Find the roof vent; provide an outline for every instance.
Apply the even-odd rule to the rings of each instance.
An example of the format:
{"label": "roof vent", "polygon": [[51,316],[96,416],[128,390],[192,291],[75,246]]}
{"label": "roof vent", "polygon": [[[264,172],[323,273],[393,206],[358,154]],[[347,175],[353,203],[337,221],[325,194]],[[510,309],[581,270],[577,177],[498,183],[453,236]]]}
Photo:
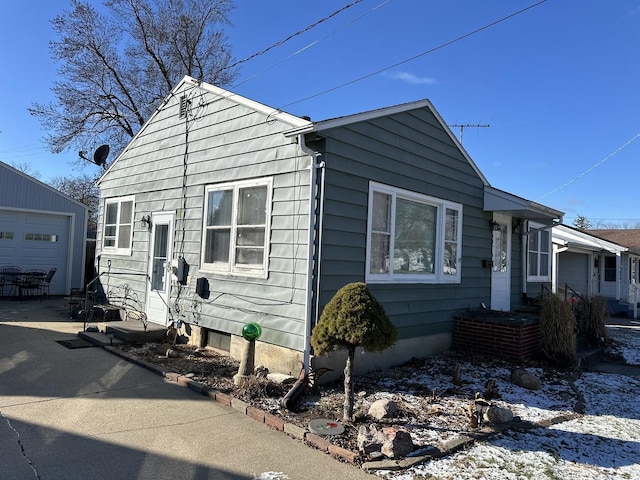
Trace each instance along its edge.
{"label": "roof vent", "polygon": [[186,118],[187,114],[188,108],[191,102],[190,99],[188,99],[186,95],[184,95],[180,97],[180,103],[179,118]]}

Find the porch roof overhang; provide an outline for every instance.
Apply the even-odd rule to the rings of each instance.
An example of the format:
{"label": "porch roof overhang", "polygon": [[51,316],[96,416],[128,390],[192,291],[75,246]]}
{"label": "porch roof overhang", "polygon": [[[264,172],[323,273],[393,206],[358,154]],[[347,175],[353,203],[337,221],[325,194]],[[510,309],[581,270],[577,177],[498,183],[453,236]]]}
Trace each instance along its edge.
{"label": "porch roof overhang", "polygon": [[608,252],[612,254],[618,254],[629,250],[627,247],[602,239],[584,232],[565,225],[555,225],[552,230],[552,236],[554,243],[562,245],[567,247],[571,250],[579,250],[595,252]]}
{"label": "porch roof overhang", "polygon": [[484,191],[484,211],[497,212],[502,212],[521,219],[533,220],[546,225],[562,222],[564,212],[552,208],[517,196],[490,186],[485,186]]}

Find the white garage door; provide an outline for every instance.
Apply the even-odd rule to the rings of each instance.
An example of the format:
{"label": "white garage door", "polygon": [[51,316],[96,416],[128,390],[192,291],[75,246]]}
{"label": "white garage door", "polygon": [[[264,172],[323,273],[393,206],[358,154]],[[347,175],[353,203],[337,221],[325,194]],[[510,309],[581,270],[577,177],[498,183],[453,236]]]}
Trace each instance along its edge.
{"label": "white garage door", "polygon": [[12,211],[0,210],[0,266],[18,266],[24,270],[31,269],[41,269],[47,271],[52,268],[57,268],[49,290],[52,295],[65,295],[67,274],[69,243],[70,217],[66,216],[51,214],[28,213]]}

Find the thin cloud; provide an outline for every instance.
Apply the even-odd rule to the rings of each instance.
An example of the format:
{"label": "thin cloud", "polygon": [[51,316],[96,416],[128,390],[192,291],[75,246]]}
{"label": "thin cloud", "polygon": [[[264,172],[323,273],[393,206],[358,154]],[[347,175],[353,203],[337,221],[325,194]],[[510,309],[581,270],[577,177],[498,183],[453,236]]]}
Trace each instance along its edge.
{"label": "thin cloud", "polygon": [[394,72],[386,74],[386,76],[392,79],[402,81],[411,85],[432,85],[437,83],[436,79],[429,77],[421,77],[409,72]]}

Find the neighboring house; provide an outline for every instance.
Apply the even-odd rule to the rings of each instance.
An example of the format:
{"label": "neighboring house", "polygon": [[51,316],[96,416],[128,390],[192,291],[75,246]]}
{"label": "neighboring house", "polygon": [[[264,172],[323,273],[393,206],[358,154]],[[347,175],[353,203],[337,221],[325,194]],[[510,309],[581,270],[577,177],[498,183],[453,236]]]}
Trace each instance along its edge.
{"label": "neighboring house", "polygon": [[593,296],[603,296],[620,299],[620,283],[622,258],[628,254],[628,247],[596,236],[587,231],[583,231],[566,225],[558,225],[553,227],[553,237],[555,272],[553,285],[554,291],[562,295],[571,296],[574,292],[586,299]]}
{"label": "neighboring house", "polygon": [[640,284],[640,229],[594,229],[586,231],[593,235],[624,246],[627,250],[619,256],[614,257],[608,254],[604,255],[599,266],[600,277],[602,278],[600,293],[605,296],[622,301],[617,312],[614,305],[609,305],[615,310],[611,313],[621,313],[628,308],[634,311],[637,318],[637,305],[640,298],[639,290]]}
{"label": "neighboring house", "polygon": [[17,266],[23,270],[40,269],[47,271],[53,268],[57,269],[50,285],[49,294],[60,295],[68,294],[70,288],[83,288],[88,211],[86,206],[66,195],[4,163],[0,162],[0,266]]}
{"label": "neighboring house", "polygon": [[104,291],[126,284],[135,292],[152,323],[178,326],[195,341],[229,351],[236,358],[246,343],[240,335],[244,323],[260,323],[263,333],[256,346],[256,362],[278,371],[296,373],[301,364],[318,366],[329,361],[313,358],[308,338],[324,307],[339,288],[350,282],[365,281],[399,330],[399,342],[388,351],[355,363],[358,368],[381,368],[446,349],[450,345],[454,312],[486,305],[496,310],[509,310],[522,302],[523,294],[536,295],[552,281],[551,227],[563,213],[491,187],[430,102],[425,100],[318,122],[294,116],[185,76],[99,180],[101,194],[97,246],[98,266]]}

